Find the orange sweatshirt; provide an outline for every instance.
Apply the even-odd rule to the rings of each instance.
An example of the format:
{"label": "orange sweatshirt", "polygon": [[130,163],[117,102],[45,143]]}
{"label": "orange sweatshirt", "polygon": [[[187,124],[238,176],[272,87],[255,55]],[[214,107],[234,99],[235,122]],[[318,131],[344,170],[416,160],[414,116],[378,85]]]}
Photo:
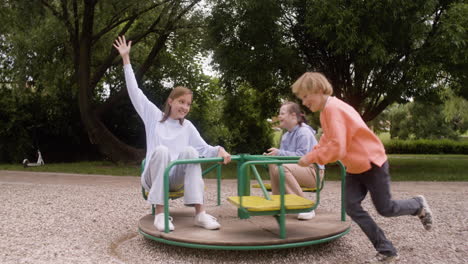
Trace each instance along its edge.
{"label": "orange sweatshirt", "polygon": [[306,160],[311,163],[325,164],[341,160],[346,167],[347,172],[355,174],[363,173],[371,168],[371,162],[381,167],[387,159],[384,147],[380,140],[369,128],[355,109],[341,100],[335,97],[329,97],[328,101],[320,114],[320,120],[323,132],[319,142],[312,151],[305,155]]}

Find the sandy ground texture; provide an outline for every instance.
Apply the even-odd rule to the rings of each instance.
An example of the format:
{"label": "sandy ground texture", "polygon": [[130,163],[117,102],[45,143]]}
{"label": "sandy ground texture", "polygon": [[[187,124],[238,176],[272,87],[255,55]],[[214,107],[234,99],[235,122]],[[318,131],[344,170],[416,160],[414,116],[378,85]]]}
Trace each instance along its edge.
{"label": "sandy ground texture", "polygon": [[[0,263],[362,263],[375,254],[373,247],[356,224],[352,223],[350,233],[339,239],[328,243],[300,248],[260,251],[225,251],[182,248],[159,243],[145,238],[137,232],[138,220],[149,212],[150,207],[141,197],[139,181],[138,177],[120,177],[97,175],[77,175],[71,174],[0,171]],[[392,191],[394,199],[404,199],[420,193],[426,196],[435,215],[435,225],[433,231],[426,232],[416,217],[408,216],[389,218],[378,216],[368,196],[363,204],[383,229],[399,251],[401,258],[400,263],[468,263],[468,182],[393,182]],[[339,212],[340,182],[326,182],[321,198],[321,208],[334,212]],[[206,198],[208,209],[216,203],[215,180],[206,180]],[[236,184],[235,180],[223,180],[223,206],[227,206],[226,197],[235,195]],[[182,207],[182,199],[171,201],[171,207]]]}

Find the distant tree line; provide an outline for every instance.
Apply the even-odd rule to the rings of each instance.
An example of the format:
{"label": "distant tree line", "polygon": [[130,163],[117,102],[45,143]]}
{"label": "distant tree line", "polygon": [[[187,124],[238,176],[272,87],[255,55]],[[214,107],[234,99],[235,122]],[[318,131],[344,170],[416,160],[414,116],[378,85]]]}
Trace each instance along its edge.
{"label": "distant tree line", "polygon": [[[391,105],[415,102],[392,113],[393,135],[399,138],[455,138],[466,130],[466,114],[447,104],[448,99],[462,106],[467,96],[468,51],[466,39],[468,24],[468,4],[460,0],[399,1],[281,0],[227,0],[223,1],[177,0],[136,1],[114,0],[77,0],[55,1],[0,0],[0,162],[17,162],[26,157],[31,158],[39,147],[46,161],[67,161],[83,159],[108,159],[114,161],[138,162],[143,156],[145,144],[143,125],[130,103],[126,91],[120,59],[111,44],[117,35],[124,35],[133,41],[132,63],[140,86],[155,104],[162,108],[171,86],[184,85],[194,90],[195,100],[190,118],[210,144],[222,144],[234,153],[261,153],[273,143],[270,126],[266,119],[276,115],[281,100],[295,100],[290,91],[290,84],[305,71],[321,71],[329,78],[335,89],[335,95],[353,105],[368,123],[383,117]],[[421,117],[440,128],[440,132],[412,120],[405,121],[406,116]],[[211,56],[216,76],[206,75],[203,70],[204,59]]]}

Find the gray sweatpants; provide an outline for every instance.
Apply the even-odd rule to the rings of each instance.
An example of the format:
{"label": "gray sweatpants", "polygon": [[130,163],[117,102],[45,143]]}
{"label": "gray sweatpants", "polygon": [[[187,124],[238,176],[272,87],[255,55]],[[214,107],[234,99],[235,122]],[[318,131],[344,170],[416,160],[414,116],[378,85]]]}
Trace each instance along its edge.
{"label": "gray sweatpants", "polygon": [[377,225],[368,213],[362,208],[361,203],[369,191],[372,201],[378,213],[383,216],[388,217],[407,215],[416,215],[422,207],[419,201],[413,198],[405,200],[392,200],[390,190],[390,178],[388,160],[381,167],[371,164],[372,168],[364,173],[356,174],[347,173],[346,178],[346,186],[345,190],[346,204],[346,211],[353,221],[357,223],[370,240],[377,251],[385,255],[395,255],[397,252],[392,243],[386,238],[384,233]]}
{"label": "gray sweatpants", "polygon": [[[169,179],[170,191],[178,191],[184,189],[184,204],[188,205],[199,204],[203,204],[204,194],[204,182],[202,178],[202,173],[200,164],[182,164],[172,167],[169,173]],[[148,199],[147,199],[150,204],[164,205],[164,189],[163,185],[164,179],[164,171],[171,161],[168,148],[164,146],[158,146],[148,160],[148,172],[142,176],[141,181],[143,187],[147,190],[149,190]],[[192,147],[187,147],[184,151],[179,154],[178,160],[183,159],[195,159],[199,157],[198,152]]]}

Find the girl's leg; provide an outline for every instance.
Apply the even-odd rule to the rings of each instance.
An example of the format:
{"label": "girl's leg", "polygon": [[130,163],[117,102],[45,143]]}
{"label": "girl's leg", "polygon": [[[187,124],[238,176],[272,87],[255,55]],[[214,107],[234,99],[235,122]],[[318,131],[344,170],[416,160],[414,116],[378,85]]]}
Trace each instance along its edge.
{"label": "girl's leg", "polygon": [[[180,164],[182,165],[177,165],[171,173],[170,180],[171,190],[177,190],[184,189],[184,203],[187,205],[193,205],[197,204],[202,205],[204,202],[204,182],[202,178],[202,173],[200,164]],[[184,151],[180,153],[178,159],[197,159],[199,156],[198,152],[192,147],[187,147]]]}
{"label": "girl's leg", "polygon": [[[312,172],[311,168],[301,167],[296,164],[285,164],[283,165],[285,176],[285,190],[286,194],[294,194],[303,197],[305,196],[302,190],[298,181],[310,183],[311,182],[315,182],[315,178]],[[269,165],[269,172],[272,189],[272,194],[276,195],[280,194],[279,187],[279,173],[278,166],[274,165]]]}
{"label": "girl's leg", "polygon": [[[162,146],[158,146],[155,150],[150,156],[148,163],[148,168],[142,176],[141,182],[145,189],[149,190],[148,198],[148,202],[155,205],[155,212],[154,225],[159,232],[164,231],[164,201],[163,197],[164,193],[163,178],[164,180],[164,171],[167,167],[170,161],[170,155],[167,147]],[[171,220],[169,220],[169,230],[174,230],[174,226]]]}
{"label": "girl's leg", "polygon": [[[290,171],[291,175],[292,174],[299,185],[300,186],[310,188],[314,188],[317,186],[316,173],[315,168],[313,167],[302,167],[296,164],[287,164],[285,165],[289,165],[284,169]],[[324,179],[322,175],[321,180]]]}
{"label": "girl's leg", "polygon": [[149,190],[148,198],[148,202],[152,204],[156,204],[156,209],[158,209],[158,205],[163,205],[164,203],[163,194],[164,196],[163,189],[164,188],[163,183],[164,171],[170,161],[170,156],[168,148],[164,146],[158,146],[155,150],[151,155],[148,161],[148,167],[146,173],[142,177],[142,183],[145,189]]}
{"label": "girl's leg", "polygon": [[[183,164],[176,166],[171,177],[171,188],[178,190],[182,188],[184,189],[184,203],[187,205],[194,205],[196,214],[195,219],[195,225],[203,227],[203,228],[212,230],[220,228],[220,225],[214,217],[206,213],[203,205],[204,193],[204,182],[202,178],[202,173],[200,164]],[[198,158],[198,153],[193,147],[188,147],[179,155],[178,159],[194,159]]]}

